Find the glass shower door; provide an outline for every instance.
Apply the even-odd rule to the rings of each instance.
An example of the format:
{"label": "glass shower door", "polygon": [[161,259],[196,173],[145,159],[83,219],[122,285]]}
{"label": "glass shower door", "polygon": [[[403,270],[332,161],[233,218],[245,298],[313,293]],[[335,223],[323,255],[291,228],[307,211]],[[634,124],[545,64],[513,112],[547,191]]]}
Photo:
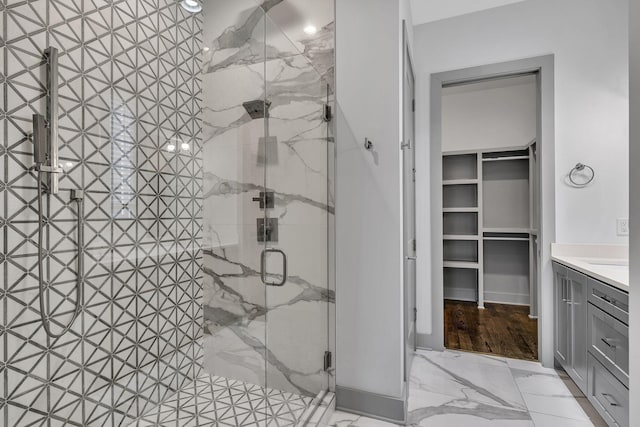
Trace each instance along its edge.
{"label": "glass shower door", "polygon": [[315,402],[314,397],[328,389],[329,377],[324,364],[329,361],[329,312],[334,293],[329,288],[328,258],[330,203],[329,190],[329,123],[322,119],[330,92],[322,70],[272,22],[268,14],[287,5],[277,1],[258,4],[255,0],[225,0],[216,2],[209,15],[205,15],[204,112],[204,263],[205,371],[231,386],[243,388],[251,402],[253,421],[276,420],[278,425],[295,425]]}
{"label": "glass shower door", "polygon": [[328,375],[324,367],[328,361],[329,301],[332,297],[329,291],[328,262],[328,222],[329,214],[328,181],[328,122],[324,120],[325,106],[328,102],[328,86],[321,73],[304,53],[307,49],[300,50],[266,14],[266,40],[271,52],[278,52],[267,58],[265,67],[266,97],[270,104],[261,149],[265,159],[265,190],[274,199],[273,207],[265,210],[265,220],[272,231],[265,250],[267,367],[267,387],[286,398],[290,407],[306,408],[314,397],[328,389]]}

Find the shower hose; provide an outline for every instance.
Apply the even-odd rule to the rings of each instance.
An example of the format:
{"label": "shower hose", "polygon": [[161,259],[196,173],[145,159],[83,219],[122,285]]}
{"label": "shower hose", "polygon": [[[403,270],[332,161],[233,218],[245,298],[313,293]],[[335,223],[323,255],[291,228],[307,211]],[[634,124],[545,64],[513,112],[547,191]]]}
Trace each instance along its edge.
{"label": "shower hose", "polygon": [[[43,278],[43,260],[44,256],[43,251],[43,237],[44,227],[42,199],[43,187],[43,174],[46,173],[38,169],[38,266],[38,275],[40,315],[44,329],[47,335],[52,338],[58,338],[64,335],[70,329],[77,318],[82,308],[84,264],[83,259],[83,207],[82,196],[78,197],[72,196],[72,199],[77,202],[78,234],[77,250],[78,258],[78,267],[76,285],[76,298],[73,315],[68,324],[58,333],[53,333],[51,329],[50,318],[51,317],[45,309],[45,296],[49,286],[48,279],[46,287]],[[47,256],[49,255],[47,247]]]}

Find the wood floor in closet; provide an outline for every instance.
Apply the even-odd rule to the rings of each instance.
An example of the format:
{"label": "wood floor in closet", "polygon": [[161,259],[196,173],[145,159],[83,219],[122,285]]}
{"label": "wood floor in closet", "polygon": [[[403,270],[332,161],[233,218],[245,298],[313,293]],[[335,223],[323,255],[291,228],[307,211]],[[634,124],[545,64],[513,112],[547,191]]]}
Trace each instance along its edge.
{"label": "wood floor in closet", "polygon": [[529,360],[537,360],[538,355],[537,340],[537,320],[528,318],[529,306],[522,306],[485,303],[485,310],[479,310],[476,303],[449,300],[445,300],[444,308],[445,340],[445,347],[449,349],[478,352],[518,359]]}

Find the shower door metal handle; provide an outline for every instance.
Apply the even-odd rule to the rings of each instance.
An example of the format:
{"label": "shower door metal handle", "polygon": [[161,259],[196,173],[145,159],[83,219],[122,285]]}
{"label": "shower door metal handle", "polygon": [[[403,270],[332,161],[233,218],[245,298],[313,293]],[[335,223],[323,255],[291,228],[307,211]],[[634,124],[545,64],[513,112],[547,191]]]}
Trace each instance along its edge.
{"label": "shower door metal handle", "polygon": [[[284,251],[274,248],[267,248],[262,251],[261,256],[261,279],[264,284],[268,286],[272,286],[281,287],[286,283],[288,274],[287,273],[287,257]],[[283,269],[282,280],[279,282],[267,282],[266,263],[266,258],[268,253],[277,253],[282,255],[283,263]]]}

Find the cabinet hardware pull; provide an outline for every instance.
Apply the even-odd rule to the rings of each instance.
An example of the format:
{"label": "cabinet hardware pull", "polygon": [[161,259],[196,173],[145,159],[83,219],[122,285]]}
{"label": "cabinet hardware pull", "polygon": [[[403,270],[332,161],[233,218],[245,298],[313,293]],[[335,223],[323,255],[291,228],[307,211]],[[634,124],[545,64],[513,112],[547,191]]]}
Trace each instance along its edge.
{"label": "cabinet hardware pull", "polygon": [[612,299],[609,297],[605,295],[601,295],[600,298],[606,302],[615,306],[616,304],[616,300]]}
{"label": "cabinet hardware pull", "polygon": [[610,341],[614,341],[610,338],[601,338],[601,341],[607,345],[607,346],[611,348],[615,348],[616,346],[615,344],[611,344]]}
{"label": "cabinet hardware pull", "polygon": [[569,295],[569,280],[565,278],[563,278],[563,302],[570,303],[571,303],[571,301]]}
{"label": "cabinet hardware pull", "polygon": [[618,402],[613,398],[610,394],[602,393],[602,395],[608,402],[610,406],[619,406]]}

